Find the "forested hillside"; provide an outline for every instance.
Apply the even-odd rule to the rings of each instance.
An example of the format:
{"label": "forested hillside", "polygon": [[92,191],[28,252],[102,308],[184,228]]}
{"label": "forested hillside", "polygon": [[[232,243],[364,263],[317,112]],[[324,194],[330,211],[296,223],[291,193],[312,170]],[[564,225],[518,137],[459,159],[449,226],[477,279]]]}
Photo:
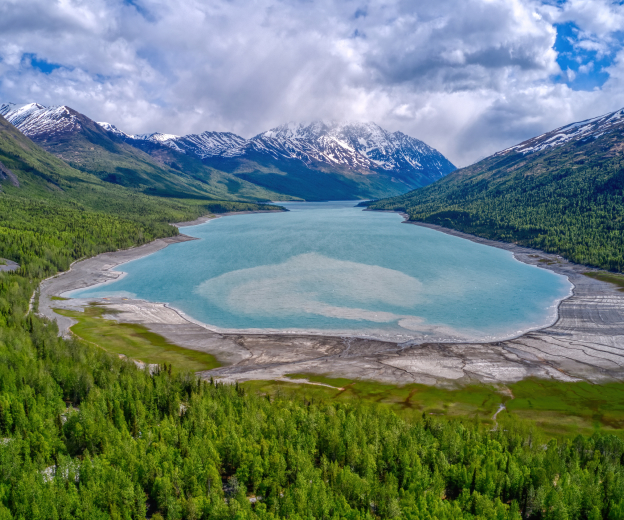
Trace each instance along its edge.
{"label": "forested hillside", "polygon": [[497,429],[471,420],[457,421],[419,416],[404,420],[388,410],[371,405],[334,404],[295,398],[248,395],[243,388],[212,384],[164,366],[153,375],[84,341],[58,338],[56,325],[28,311],[29,300],[41,279],[67,267],[73,260],[99,252],[138,244],[176,231],[166,221],[188,219],[204,209],[187,201],[158,199],[110,185],[71,169],[19,135],[1,131],[1,161],[17,180],[5,173],[0,196],[0,254],[22,263],[19,272],[0,274],[0,520],[91,519],[307,518],[504,519],[619,519],[624,517],[624,442],[615,436],[602,434],[561,441],[544,439],[537,431],[502,414]]}
{"label": "forested hillside", "polygon": [[[21,317],[1,331],[0,356],[0,518],[56,519],[73,518],[181,519],[216,518],[371,518],[442,519],[621,519],[624,514],[623,442],[616,437],[601,435],[564,442],[547,441],[535,433],[510,421],[502,421],[496,431],[472,422],[440,420],[428,417],[410,423],[383,409],[366,406],[322,404],[283,398],[266,399],[233,387],[212,385],[164,369],[152,376],[85,343],[57,340],[55,327],[32,317]],[[13,281],[5,276],[2,287]]]}
{"label": "forested hillside", "polygon": [[606,132],[565,141],[562,145],[553,144],[552,132],[507,151],[501,152],[469,167],[458,170],[434,184],[398,197],[378,201],[369,206],[374,209],[407,211],[411,220],[433,223],[493,239],[513,242],[560,254],[573,261],[620,272],[624,270],[624,130],[619,118],[616,126]]}
{"label": "forested hillside", "polygon": [[192,220],[211,211],[221,212],[226,211],[266,209],[280,209],[276,207],[236,202],[165,198],[149,196],[137,191],[105,182],[92,175],[78,171],[36,145],[0,116],[0,257],[18,262],[29,276],[40,277],[65,269],[75,259],[148,242],[155,238],[177,234],[177,229],[168,223]]}
{"label": "forested hillside", "polygon": [[4,113],[17,128],[45,150],[61,159],[76,170],[94,175],[108,183],[120,185],[148,194],[166,197],[254,201],[261,200],[284,200],[284,195],[264,189],[227,173],[210,168],[197,159],[153,142],[143,150],[128,144],[114,133],[108,131],[86,116],[68,107],[57,107],[47,108],[33,103],[17,110],[11,110],[11,105],[0,105],[0,114]]}

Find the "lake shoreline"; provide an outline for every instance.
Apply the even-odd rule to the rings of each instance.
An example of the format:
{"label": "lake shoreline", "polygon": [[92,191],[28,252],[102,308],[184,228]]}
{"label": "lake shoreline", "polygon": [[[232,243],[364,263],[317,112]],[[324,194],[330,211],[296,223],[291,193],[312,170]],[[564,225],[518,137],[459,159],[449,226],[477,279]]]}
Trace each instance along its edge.
{"label": "lake shoreline", "polygon": [[[595,322],[596,298],[618,299],[619,314],[610,321],[623,323],[624,293],[615,291],[610,284],[586,277],[582,273],[593,269],[569,263],[557,256],[511,244],[496,242],[430,224],[405,221],[475,242],[510,251],[518,261],[550,270],[567,276],[573,286],[572,294],[559,302],[553,324],[508,339],[483,342],[429,342],[417,344],[399,343],[354,335],[339,336],[311,333],[218,331],[165,304],[119,298],[97,299],[99,304],[110,306],[119,321],[142,324],[172,342],[184,347],[211,353],[225,365],[202,375],[220,377],[226,381],[253,379],[283,379],[287,373],[314,373],[398,383],[418,382],[426,384],[449,385],[470,382],[512,382],[527,377],[547,377],[565,381],[576,380],[600,381],[624,379],[624,341],[606,349],[600,359],[591,359],[596,354],[565,355],[567,340],[586,333],[587,321],[593,322],[594,334],[601,335]],[[77,289],[117,280],[122,273],[114,270],[118,265],[143,257],[174,243],[196,239],[183,234],[167,239],[160,239],[133,249],[104,254],[79,262],[69,270],[41,284],[40,312],[58,323],[61,334],[67,334],[74,321],[54,313],[53,306],[78,310],[96,299],[59,301],[50,299]],[[255,212],[236,212],[175,224],[181,227],[201,224],[220,217]],[[580,317],[582,322],[571,329],[566,323]],[[564,336],[554,330],[566,326]],[[575,342],[572,354],[580,354]],[[553,346],[552,335],[560,335]],[[568,308],[576,309],[571,315]],[[624,330],[618,333],[624,338]]]}
{"label": "lake shoreline", "polygon": [[[386,328],[363,327],[356,329],[351,327],[330,329],[316,329],[312,327],[303,328],[291,327],[286,328],[222,327],[190,315],[167,300],[148,299],[138,298],[131,294],[113,293],[109,295],[82,297],[79,293],[86,287],[68,290],[59,296],[75,299],[88,299],[101,302],[126,301],[131,301],[140,305],[150,305],[156,303],[173,311],[187,321],[203,327],[211,332],[226,335],[270,335],[281,336],[306,335],[318,337],[337,337],[386,342],[403,347],[429,343],[472,343],[476,342],[493,343],[515,339],[527,333],[544,329],[555,323],[558,318],[558,309],[561,302],[572,295],[574,286],[570,282],[568,293],[553,300],[553,304],[543,311],[540,319],[503,330],[480,331],[468,329],[457,329],[445,324],[425,323],[420,324],[417,330],[399,326],[393,330]],[[132,250],[127,250],[123,256],[123,262],[113,269],[108,267],[108,271],[117,276],[101,280],[96,283],[88,282],[88,288],[95,289],[119,281],[128,274],[124,271],[117,268],[123,264],[145,256],[138,248],[135,256],[129,255]],[[220,217],[218,216],[204,216],[192,221],[171,224],[180,228],[200,225]],[[256,213],[272,213],[272,211],[244,211],[227,213],[220,216],[246,215]],[[176,241],[196,240],[200,239],[180,234]],[[531,263],[517,258],[514,253],[513,258],[525,264]]]}
{"label": "lake shoreline", "polygon": [[[570,293],[565,297],[559,300],[556,306],[556,313],[551,323],[545,326],[538,327],[527,332],[543,330],[555,324],[559,318],[559,309],[562,303],[574,295],[575,285],[574,280],[579,273],[575,268],[573,274],[568,268],[560,269],[556,263],[548,265],[548,262],[542,262],[542,255],[547,254],[540,250],[525,247],[512,243],[501,242],[472,235],[438,225],[414,221],[410,221],[408,215],[404,213],[400,213],[405,219],[402,223],[407,224],[411,224],[429,229],[467,240],[479,244],[502,249],[511,253],[516,261],[551,271],[566,277],[571,285]],[[597,272],[602,270],[580,264],[571,264],[579,267],[584,272],[596,271]],[[526,332],[515,337],[517,338],[525,334]],[[556,257],[562,259],[561,255],[556,255]],[[554,269],[551,265],[555,265]]]}
{"label": "lake shoreline", "polygon": [[220,213],[209,215],[202,216],[192,221],[188,221],[176,223],[170,224],[178,228],[189,227],[199,225],[207,222],[213,220],[223,217],[239,215],[255,214],[268,213],[277,213],[284,212],[284,210],[258,210],[256,211],[242,211],[234,212]]}

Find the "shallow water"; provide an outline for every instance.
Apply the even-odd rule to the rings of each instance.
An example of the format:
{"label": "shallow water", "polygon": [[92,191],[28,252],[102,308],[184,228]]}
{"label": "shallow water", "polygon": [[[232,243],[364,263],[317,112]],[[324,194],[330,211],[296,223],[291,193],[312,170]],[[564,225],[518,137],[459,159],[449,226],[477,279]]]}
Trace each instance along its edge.
{"label": "shallow water", "polygon": [[417,226],[402,224],[399,214],[363,211],[352,202],[286,203],[289,212],[242,215],[216,219],[197,226],[184,228],[184,233],[202,239],[177,244],[118,268],[128,275],[111,284],[73,292],[71,297],[123,296],[167,303],[195,319],[222,330],[304,331],[365,336],[396,340],[490,340],[514,336],[526,330],[548,325],[555,319],[557,302],[569,294],[571,286],[565,277],[515,260],[511,253]]}

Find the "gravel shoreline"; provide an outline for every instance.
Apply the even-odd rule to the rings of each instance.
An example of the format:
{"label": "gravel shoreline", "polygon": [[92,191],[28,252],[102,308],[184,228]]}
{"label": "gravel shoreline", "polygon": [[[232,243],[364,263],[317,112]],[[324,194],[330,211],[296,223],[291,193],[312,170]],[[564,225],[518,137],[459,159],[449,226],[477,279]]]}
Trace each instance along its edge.
{"label": "gravel shoreline", "polygon": [[[624,294],[614,286],[582,275],[591,268],[568,262],[560,257],[513,244],[492,241],[430,224],[406,222],[512,252],[517,260],[565,275],[574,286],[572,295],[559,303],[557,319],[552,326],[526,333],[516,338],[489,343],[446,343],[400,344],[372,339],[311,334],[258,334],[224,333],[213,330],[164,304],[118,298],[98,299],[100,303],[119,313],[113,316],[118,321],[141,324],[180,346],[213,354],[225,366],[203,373],[203,377],[218,377],[225,381],[257,379],[282,380],[290,373],[310,373],[399,384],[414,383],[453,386],[474,382],[501,383],[514,382],[527,377],[548,378],[565,381],[584,380],[595,383],[624,379]],[[74,320],[55,314],[52,307],[80,310],[94,299],[50,300],[69,291],[116,280],[123,274],[113,270],[117,265],[151,254],[171,244],[195,239],[182,234],[175,237],[160,239],[136,248],[104,254],[74,264],[70,270],[41,283],[39,313],[57,321],[61,334],[67,335]],[[202,217],[194,221],[175,224],[180,227],[202,224],[216,217]]]}

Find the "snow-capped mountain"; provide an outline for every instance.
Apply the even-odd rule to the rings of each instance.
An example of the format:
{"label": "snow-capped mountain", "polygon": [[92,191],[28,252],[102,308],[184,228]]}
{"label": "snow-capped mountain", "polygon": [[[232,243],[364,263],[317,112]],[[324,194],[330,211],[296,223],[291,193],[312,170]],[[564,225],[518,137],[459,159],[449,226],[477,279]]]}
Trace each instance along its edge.
{"label": "snow-capped mountain", "polygon": [[35,103],[20,105],[0,103],[0,113],[26,135],[73,165],[83,167],[80,157],[89,151],[96,152],[106,138],[110,140],[106,149],[109,153],[135,156],[137,149],[149,155],[159,164],[180,166],[183,162],[168,153],[184,154],[200,161],[214,171],[224,172],[267,189],[301,198],[349,197],[370,198],[398,194],[435,181],[454,170],[454,166],[439,152],[421,141],[400,132],[390,133],[374,123],[322,121],[307,123],[289,123],[264,132],[250,139],[228,132],[207,132],[182,136],[165,133],[130,134],[107,122],[96,122],[66,106],[48,107]]}
{"label": "snow-capped mountain", "polygon": [[16,105],[12,103],[0,104],[0,115],[4,116],[9,122],[15,126],[25,135],[31,138],[38,135],[47,134],[55,134],[78,131],[81,127],[81,123],[79,119],[79,114],[66,106],[46,107],[37,103],[32,103],[24,105]]}
{"label": "snow-capped mountain", "polygon": [[265,151],[275,156],[281,155],[291,158],[298,158],[306,162],[316,161],[347,166],[353,168],[394,170],[405,168],[421,170],[427,167],[438,170],[441,176],[454,168],[439,152],[417,139],[408,136],[400,132],[390,133],[374,123],[316,121],[310,124],[302,124],[290,123],[262,133],[251,140],[252,146],[259,151]]}
{"label": "snow-capped mountain", "polygon": [[207,131],[200,134],[191,134],[183,137],[179,137],[167,143],[171,146],[175,146],[180,150],[188,154],[197,156],[201,159],[218,156],[227,156],[229,152],[239,149],[244,146],[247,140],[235,134],[228,132],[215,132]]}
{"label": "snow-capped mountain", "polygon": [[505,155],[514,152],[519,152],[525,154],[533,153],[560,146],[573,141],[597,139],[598,137],[615,130],[624,128],[624,108],[620,110],[601,116],[566,125],[536,137],[532,138],[514,146],[498,152],[495,156]]}
{"label": "snow-capped mountain", "polygon": [[127,140],[148,141],[168,146],[174,150],[195,156],[201,159],[209,157],[221,156],[232,150],[242,147],[248,140],[229,132],[215,132],[207,131],[200,134],[191,134],[184,136],[179,136],[172,134],[165,134],[157,132],[149,134],[128,134],[119,130],[116,126],[106,122],[97,122],[101,127],[110,132]]}
{"label": "snow-capped mountain", "polygon": [[118,136],[123,138],[127,138],[131,137],[131,136],[120,130],[115,126],[106,122],[97,122],[97,124],[107,131],[112,133]]}
{"label": "snow-capped mountain", "polygon": [[[131,136],[109,123],[99,123],[69,107],[46,107],[39,104],[17,105],[9,103],[0,104],[0,114],[46,151],[61,159],[73,168],[98,177],[103,181],[131,188],[151,195],[203,199],[252,201],[284,198],[284,193],[271,191],[239,178],[233,174],[212,168],[197,159],[160,143],[179,137],[162,134],[152,134],[145,136]],[[5,177],[12,181],[9,170],[0,165],[0,178]],[[140,147],[135,144],[140,142],[146,146]]]}
{"label": "snow-capped mountain", "polygon": [[[439,152],[421,141],[400,132],[390,133],[374,123],[316,121],[308,124],[289,123],[264,132],[248,140],[230,132],[207,132],[180,137],[168,134],[126,135],[128,139],[139,139],[157,142],[201,159],[228,158],[242,158],[261,155],[278,160],[283,159],[300,161],[309,166],[322,164],[343,167],[363,173],[381,171],[398,174],[402,177],[416,172],[427,177],[432,182],[454,170],[454,166]],[[104,128],[113,127],[105,123],[100,123]]]}

